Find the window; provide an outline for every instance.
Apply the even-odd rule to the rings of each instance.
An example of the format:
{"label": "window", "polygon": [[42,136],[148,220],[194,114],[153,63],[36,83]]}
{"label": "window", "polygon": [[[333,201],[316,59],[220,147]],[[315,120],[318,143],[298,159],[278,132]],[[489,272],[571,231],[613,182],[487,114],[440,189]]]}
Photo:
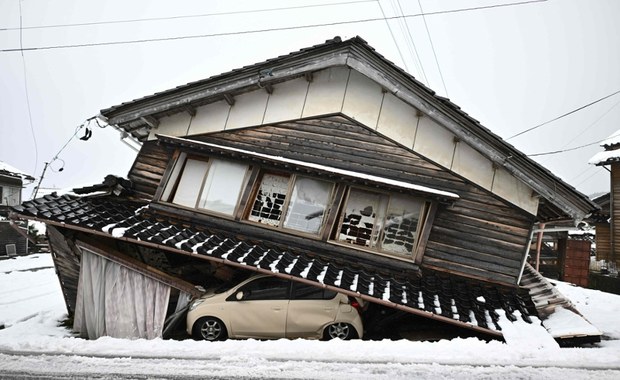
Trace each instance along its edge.
{"label": "window", "polygon": [[243,301],[256,300],[281,300],[289,298],[290,281],[273,277],[261,277],[243,286],[238,290],[243,292]]}
{"label": "window", "polygon": [[311,234],[318,234],[321,230],[333,187],[333,183],[302,176],[292,176],[280,174],[264,173],[259,184],[253,204],[248,216],[248,220],[275,227],[281,227]]}
{"label": "window", "polygon": [[245,183],[245,179],[249,166],[244,164],[214,158],[207,160],[182,156],[173,171],[172,179],[165,188],[162,199],[183,206],[202,209],[233,216],[240,196]]}
{"label": "window", "polygon": [[337,293],[333,291],[311,285],[307,284],[297,283],[293,283],[293,291],[291,299],[296,300],[326,300],[333,299]]}
{"label": "window", "polygon": [[341,220],[335,235],[335,240],[364,247],[393,255],[405,257],[411,257],[414,248],[415,248],[420,217],[423,213],[426,202],[420,199],[399,194],[386,194],[352,188],[343,209]]}

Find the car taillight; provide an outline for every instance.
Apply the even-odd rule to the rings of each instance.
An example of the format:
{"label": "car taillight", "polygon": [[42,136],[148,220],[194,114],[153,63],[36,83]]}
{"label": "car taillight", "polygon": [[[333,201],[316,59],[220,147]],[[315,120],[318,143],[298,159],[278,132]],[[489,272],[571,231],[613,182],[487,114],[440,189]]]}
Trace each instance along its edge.
{"label": "car taillight", "polygon": [[351,306],[356,309],[359,314],[361,315],[362,311],[362,307],[358,301],[354,298],[350,297],[349,300]]}

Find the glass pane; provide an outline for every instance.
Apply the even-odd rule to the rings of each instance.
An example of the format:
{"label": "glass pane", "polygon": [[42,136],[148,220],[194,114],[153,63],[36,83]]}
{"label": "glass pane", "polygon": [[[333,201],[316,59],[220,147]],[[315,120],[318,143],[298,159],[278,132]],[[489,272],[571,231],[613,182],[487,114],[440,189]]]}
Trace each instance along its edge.
{"label": "glass pane", "polygon": [[202,183],[207,170],[208,162],[192,159],[188,159],[185,164],[174,198],[172,202],[181,205],[191,207],[195,207]]}
{"label": "glass pane", "polygon": [[243,293],[243,300],[276,300],[287,299],[290,285],[290,281],[278,278],[270,277],[263,278],[260,278],[245,285],[240,289]]}
{"label": "glass pane", "polygon": [[257,222],[273,226],[278,226],[280,222],[283,208],[286,199],[288,188],[289,176],[285,176],[272,174],[265,174],[262,179],[258,192],[248,219]]}
{"label": "glass pane", "polygon": [[371,247],[372,235],[381,198],[380,194],[355,189],[351,189],[349,197],[346,205],[345,212],[339,235],[337,240],[368,247]]}
{"label": "glass pane", "polygon": [[199,208],[207,209],[213,211],[233,216],[244,181],[245,175],[248,169],[247,165],[215,159],[213,159],[210,166],[205,183],[199,204]]}
{"label": "glass pane", "polygon": [[401,255],[410,256],[414,247],[417,228],[422,208],[424,201],[403,196],[392,196],[390,200],[390,204],[387,212],[385,225],[383,227],[383,235],[381,245],[382,250],[388,252]]}
{"label": "glass pane", "polygon": [[325,181],[321,181],[304,177],[298,177],[295,182],[284,225],[285,227],[304,232],[318,234],[322,225],[333,184]]}

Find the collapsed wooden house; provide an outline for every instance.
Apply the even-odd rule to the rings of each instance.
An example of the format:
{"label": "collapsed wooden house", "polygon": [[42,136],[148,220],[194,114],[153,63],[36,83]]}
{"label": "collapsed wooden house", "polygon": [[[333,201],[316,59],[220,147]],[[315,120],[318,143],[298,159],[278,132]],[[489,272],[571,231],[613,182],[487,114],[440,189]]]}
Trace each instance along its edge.
{"label": "collapsed wooden house", "polygon": [[[339,37],[315,46],[102,110],[100,118],[143,145],[126,180],[109,176],[103,184],[75,190],[79,195],[51,195],[15,206],[13,218],[37,219],[47,223],[50,242],[69,313],[75,315],[75,328],[92,337],[103,335],[149,337],[161,335],[165,318],[183,305],[184,294],[199,294],[195,287],[231,277],[238,271],[253,271],[305,282],[362,298],[372,304],[501,338],[501,324],[536,316],[548,321],[555,308],[574,309],[541,277],[536,277],[526,260],[535,223],[562,220],[579,221],[594,210],[597,205],[474,120],[449,100],[439,96],[383,57],[358,36],[342,42]],[[150,329],[132,327],[125,309],[140,302],[141,323]],[[599,340],[597,331],[587,328],[554,337]],[[148,279],[119,290],[119,277],[130,283],[125,270]],[[121,317],[108,317],[106,311],[113,310]],[[107,266],[121,266],[106,275]]]}

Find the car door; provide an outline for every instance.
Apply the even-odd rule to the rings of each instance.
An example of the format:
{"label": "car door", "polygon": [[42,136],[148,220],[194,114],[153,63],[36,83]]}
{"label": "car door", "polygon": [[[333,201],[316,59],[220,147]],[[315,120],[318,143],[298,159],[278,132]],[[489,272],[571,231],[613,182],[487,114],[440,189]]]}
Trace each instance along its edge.
{"label": "car door", "polygon": [[338,293],[308,284],[298,283],[293,283],[286,324],[286,335],[288,338],[307,337],[312,337],[321,338],[321,331],[322,327],[335,320],[339,306],[339,301],[335,298]]}
{"label": "car door", "polygon": [[[227,298],[229,311],[231,329],[234,336],[239,337],[272,338],[280,338],[285,336],[287,308],[290,290],[290,281],[274,277],[260,277],[243,285]],[[241,300],[237,299],[237,293],[242,292]]]}

